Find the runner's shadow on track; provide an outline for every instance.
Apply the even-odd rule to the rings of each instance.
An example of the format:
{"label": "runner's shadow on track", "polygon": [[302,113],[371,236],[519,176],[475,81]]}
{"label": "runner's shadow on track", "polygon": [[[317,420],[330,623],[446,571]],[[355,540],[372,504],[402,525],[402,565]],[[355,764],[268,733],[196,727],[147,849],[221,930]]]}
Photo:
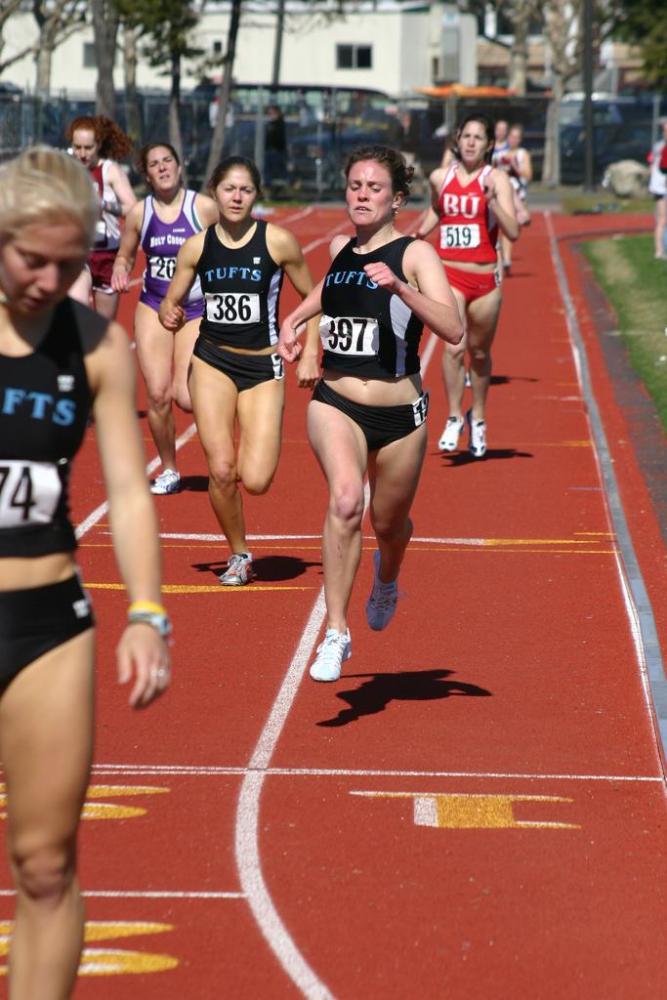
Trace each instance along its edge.
{"label": "runner's shadow on track", "polygon": [[[278,582],[295,579],[303,574],[311,567],[321,567],[321,561],[309,562],[299,558],[290,556],[270,556],[253,559],[254,583]],[[227,559],[193,564],[193,568],[200,572],[214,574],[217,578],[227,565]]]}
{"label": "runner's shadow on track", "polygon": [[444,460],[448,460],[444,463],[446,468],[458,467],[463,466],[496,460],[501,460],[521,458],[534,458],[533,453],[518,450],[513,448],[503,449],[497,449],[489,448],[484,459],[478,459],[472,456],[469,452],[465,451],[450,453],[445,453],[438,451],[433,453],[441,456]]}
{"label": "runner's shadow on track", "polygon": [[490,379],[491,385],[507,385],[517,381],[525,382],[536,383],[540,380],[536,377],[520,376],[492,375]]}
{"label": "runner's shadow on track", "polygon": [[369,679],[356,689],[337,692],[336,697],[349,704],[349,708],[342,709],[336,717],[318,722],[320,727],[340,727],[356,721],[362,717],[380,713],[393,701],[427,701],[448,698],[454,696],[483,697],[492,696],[492,692],[473,684],[446,679],[455,671],[442,669],[403,671],[396,673],[358,674],[346,675],[345,681],[357,677]]}
{"label": "runner's shadow on track", "polygon": [[207,492],[209,480],[208,476],[197,475],[181,476],[181,491],[192,492]]}

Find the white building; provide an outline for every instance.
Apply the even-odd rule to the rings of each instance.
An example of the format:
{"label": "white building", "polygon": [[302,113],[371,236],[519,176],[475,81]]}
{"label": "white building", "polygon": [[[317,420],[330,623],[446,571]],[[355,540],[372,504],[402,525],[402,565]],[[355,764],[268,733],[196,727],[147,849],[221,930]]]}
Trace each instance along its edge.
{"label": "white building", "polygon": [[[473,16],[459,14],[455,4],[361,0],[339,17],[335,3],[317,5],[317,10],[305,0],[287,0],[282,51],[280,81],[293,84],[317,84],[375,88],[396,96],[410,95],[415,89],[444,79],[475,85],[476,80],[476,25]],[[249,1],[243,5],[234,76],[239,83],[271,83],[276,33],[275,5]],[[94,94],[97,76],[91,26],[85,25],[62,43],[52,55],[51,94]],[[191,41],[213,58],[221,58],[226,48],[230,11],[229,2],[209,3]],[[32,14],[24,10],[10,17],[4,32],[3,60],[37,40],[37,28]],[[0,78],[32,91],[35,85],[34,56],[27,56],[10,66]],[[169,88],[169,78],[142,60],[138,68],[138,88]],[[187,89],[199,82],[195,62],[189,61],[183,65],[182,88]],[[122,90],[124,84],[122,58],[119,52],[114,73],[115,88]]]}

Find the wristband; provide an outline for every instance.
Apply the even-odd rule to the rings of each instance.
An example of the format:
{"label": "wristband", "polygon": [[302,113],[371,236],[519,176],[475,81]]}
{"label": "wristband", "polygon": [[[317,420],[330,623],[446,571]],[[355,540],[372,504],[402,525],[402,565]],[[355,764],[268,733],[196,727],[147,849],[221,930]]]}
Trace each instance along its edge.
{"label": "wristband", "polygon": [[166,613],[161,613],[146,611],[128,611],[128,624],[140,623],[149,625],[156,630],[161,637],[166,638],[171,634],[172,630],[171,622]]}
{"label": "wristband", "polygon": [[165,607],[159,603],[148,600],[136,600],[131,603],[128,609],[128,614],[132,614],[136,612],[147,612],[167,616],[167,612]]}

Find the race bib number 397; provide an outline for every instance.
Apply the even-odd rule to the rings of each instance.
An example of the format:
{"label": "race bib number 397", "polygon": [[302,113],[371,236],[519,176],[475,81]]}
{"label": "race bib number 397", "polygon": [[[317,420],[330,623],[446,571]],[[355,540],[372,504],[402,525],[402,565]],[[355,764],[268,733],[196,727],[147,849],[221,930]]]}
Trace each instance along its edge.
{"label": "race bib number 397", "polygon": [[320,321],[320,335],[324,349],[341,355],[352,356],[370,356],[377,354],[379,346],[379,329],[377,320],[367,317],[348,317],[340,316],[334,317],[323,315]]}
{"label": "race bib number 397", "polygon": [[7,528],[38,524],[51,523],[61,494],[61,481],[56,467],[53,463],[30,462],[19,460],[1,460],[0,465],[0,528]]}
{"label": "race bib number 397", "polygon": [[441,249],[473,249],[480,246],[480,227],[476,222],[471,224],[445,224],[440,227],[440,241]]}
{"label": "race bib number 397", "polygon": [[209,322],[229,324],[243,324],[258,323],[260,319],[260,302],[259,295],[255,293],[233,293],[205,293],[206,318]]}

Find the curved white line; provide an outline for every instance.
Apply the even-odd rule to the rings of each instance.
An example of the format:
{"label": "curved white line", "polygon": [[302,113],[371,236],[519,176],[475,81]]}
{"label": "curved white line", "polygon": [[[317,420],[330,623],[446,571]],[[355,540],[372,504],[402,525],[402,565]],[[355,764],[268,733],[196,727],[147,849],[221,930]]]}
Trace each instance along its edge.
{"label": "curved white line", "polygon": [[[274,904],[262,873],[259,837],[259,817],[261,792],[268,773],[269,764],[296,696],[326,614],[323,587],[314,604],[298,645],[252,756],[242,782],[237,809],[235,832],[235,854],[241,887],[260,930],[285,972],[308,1000],[334,1000],[334,996],[301,954]],[[329,239],[332,234],[319,239],[310,245],[311,249]],[[423,368],[425,372],[433,352],[431,344]],[[369,502],[369,489],[365,486],[365,510]]]}

